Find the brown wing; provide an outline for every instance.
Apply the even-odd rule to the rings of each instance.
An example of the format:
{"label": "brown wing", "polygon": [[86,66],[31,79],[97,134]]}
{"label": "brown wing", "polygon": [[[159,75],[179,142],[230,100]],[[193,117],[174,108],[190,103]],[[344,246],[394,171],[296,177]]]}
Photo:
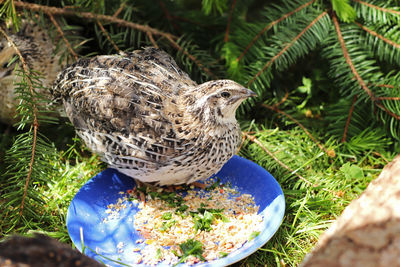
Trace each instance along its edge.
{"label": "brown wing", "polygon": [[100,154],[109,164],[119,166],[131,165],[133,161],[144,162],[138,166],[149,163],[164,164],[184,146],[185,140],[177,140],[172,124],[166,115],[169,111],[165,110],[165,106],[171,107],[171,100],[187,87],[196,85],[189,77],[178,68],[172,58],[165,53],[152,48],[151,48],[121,56],[100,56],[89,59],[82,59],[69,67],[60,74],[54,88],[54,95],[63,99],[67,115],[91,150]]}

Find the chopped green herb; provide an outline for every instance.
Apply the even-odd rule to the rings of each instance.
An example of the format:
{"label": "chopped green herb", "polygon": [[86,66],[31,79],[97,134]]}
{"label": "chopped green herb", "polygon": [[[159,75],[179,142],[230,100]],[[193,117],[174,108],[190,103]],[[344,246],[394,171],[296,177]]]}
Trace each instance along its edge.
{"label": "chopped green herb", "polygon": [[180,256],[177,251],[172,249],[171,251],[175,256],[180,257]]}
{"label": "chopped green herb", "polygon": [[203,252],[203,245],[200,241],[191,239],[188,239],[186,242],[179,244],[180,249],[182,253],[180,260],[175,266],[181,263],[186,261],[189,256],[192,255],[204,261],[205,259],[202,254]]}
{"label": "chopped green herb", "polygon": [[162,214],[161,218],[164,220],[170,220],[172,217],[172,213],[170,212],[166,212]]}
{"label": "chopped green herb", "polygon": [[218,218],[219,217],[222,221],[223,222],[225,223],[230,222],[229,218],[224,215],[221,213],[215,213],[217,214],[213,214]]}
{"label": "chopped green herb", "polygon": [[148,193],[151,197],[153,199],[157,199],[155,198],[159,196],[159,193],[158,192],[154,192],[152,191]]}
{"label": "chopped green herb", "polygon": [[211,225],[214,219],[214,215],[211,213],[205,210],[204,215],[198,214],[194,214],[193,218],[194,222],[194,228],[197,230],[204,231],[208,231],[212,230]]}
{"label": "chopped green herb", "polygon": [[156,257],[157,259],[161,259],[162,257],[163,256],[160,248],[158,248],[156,252]]}
{"label": "chopped green herb", "polygon": [[205,231],[209,231],[212,229],[211,226],[215,218],[220,218],[224,223],[229,222],[229,219],[221,213],[225,210],[223,209],[207,209],[205,204],[201,203],[199,208],[195,211],[191,211],[189,212],[193,218],[194,222],[194,227],[196,230]]}
{"label": "chopped green herb", "polygon": [[142,192],[145,193],[147,192],[147,187],[143,186],[144,187],[139,187],[136,189]]}
{"label": "chopped green herb", "polygon": [[211,191],[218,187],[219,185],[220,187],[220,178],[217,178],[216,182],[215,182],[204,190],[208,191]]}
{"label": "chopped green herb", "polygon": [[186,211],[189,207],[188,206],[184,204],[184,205],[179,206],[175,211],[177,213],[182,213]]}
{"label": "chopped green herb", "polygon": [[229,255],[229,253],[225,252],[219,252],[220,258],[223,258]]}
{"label": "chopped green herb", "polygon": [[176,222],[176,220],[171,220],[167,221],[163,221],[161,226],[159,227],[159,231],[163,232],[167,230],[173,226]]}
{"label": "chopped green herb", "polygon": [[158,198],[165,201],[169,207],[177,207],[181,206],[183,202],[183,198],[175,193],[176,192],[161,192],[151,191],[147,193],[150,195],[152,199],[156,199]]}
{"label": "chopped green herb", "polygon": [[260,231],[255,231],[251,233],[248,241],[250,241],[255,238],[260,234]]}

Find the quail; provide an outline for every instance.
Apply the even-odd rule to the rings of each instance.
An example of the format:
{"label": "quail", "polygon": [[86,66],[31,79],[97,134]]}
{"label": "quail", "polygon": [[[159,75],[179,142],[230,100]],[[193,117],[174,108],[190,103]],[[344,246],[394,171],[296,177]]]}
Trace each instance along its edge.
{"label": "quail", "polygon": [[[65,61],[60,64],[60,57],[61,51],[55,54],[55,46],[47,31],[37,24],[30,20],[23,20],[21,27],[18,33],[13,33],[13,29],[7,29],[6,33],[12,40],[20,51],[29,68],[39,73],[41,77],[41,87],[36,86],[37,94],[49,98],[50,94],[48,89],[54,82],[58,74],[63,68]],[[0,121],[7,124],[13,124],[19,120],[16,118],[18,101],[15,89],[16,85],[21,82],[21,76],[16,74],[15,65],[20,65],[19,59],[12,61],[16,54],[14,49],[4,36],[0,35]]]}
{"label": "quail", "polygon": [[79,135],[91,151],[99,154],[104,162],[118,171],[142,182],[166,185],[188,184],[198,180],[203,180],[219,171],[222,167],[235,153],[240,142],[240,129],[235,117],[235,111],[244,99],[257,95],[252,91],[231,80],[217,80],[198,84],[179,68],[173,58],[165,52],[152,47],[121,55],[104,55],[91,58],[83,58],[68,67],[60,73],[53,87],[54,98],[63,102],[66,113]]}
{"label": "quail", "polygon": [[90,267],[98,267],[105,266],[94,260],[76,250],[72,249],[72,247],[61,243],[54,239],[42,234],[36,234],[32,237],[26,237],[14,235],[5,239],[0,242],[0,267],[77,267],[81,266]]}

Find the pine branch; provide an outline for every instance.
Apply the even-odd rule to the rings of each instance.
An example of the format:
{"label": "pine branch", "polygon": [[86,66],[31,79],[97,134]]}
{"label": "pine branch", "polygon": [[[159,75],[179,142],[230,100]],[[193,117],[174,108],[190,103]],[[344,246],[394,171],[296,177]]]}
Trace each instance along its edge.
{"label": "pine branch", "polygon": [[376,97],[376,100],[386,100],[395,101],[399,101],[400,99],[400,97]]}
{"label": "pine branch", "polygon": [[126,5],[126,2],[122,2],[120,5],[120,6],[115,12],[112,16],[112,17],[116,17],[115,18],[119,16],[119,15],[124,9]]}
{"label": "pine branch", "polygon": [[386,38],[382,35],[381,35],[374,31],[361,24],[357,22],[354,22],[354,23],[368,33],[380,39],[391,46],[397,49],[400,49],[400,44],[397,43],[391,40]]}
{"label": "pine branch", "polygon": [[272,106],[274,108],[278,108],[278,106],[279,106],[285,102],[288,98],[289,94],[287,90],[286,89],[284,97],[277,103]]}
{"label": "pine branch", "polygon": [[399,33],[400,29],[400,25],[392,24],[390,25],[374,23],[376,24],[368,24],[368,28],[366,25],[358,25],[364,32],[365,37],[360,39],[364,42],[360,42],[365,48],[372,52],[382,61],[383,61],[400,66],[400,37]]}
{"label": "pine branch", "polygon": [[374,104],[383,110],[389,115],[397,120],[399,120],[400,122],[400,115],[397,114],[391,111],[383,105],[379,103],[376,103]]}
{"label": "pine branch", "polygon": [[[338,112],[335,119],[331,120],[333,124],[330,124],[331,132],[335,132],[336,137],[339,129],[346,129],[341,134],[341,141],[348,140],[349,133],[353,137],[361,133],[362,129],[365,129],[366,125],[371,125],[372,121],[380,121],[388,125],[391,132],[395,132],[397,123],[391,120],[399,121],[400,118],[398,109],[394,108],[393,103],[384,102],[377,99],[376,94],[379,87],[374,86],[375,81],[382,81],[384,78],[378,64],[372,57],[372,52],[368,54],[369,47],[366,47],[364,39],[358,39],[362,30],[359,26],[346,25],[340,26],[335,14],[332,14],[332,18],[335,29],[335,38],[331,37],[324,53],[330,61],[331,67],[331,76],[335,79],[341,90],[342,95],[346,97],[349,102],[348,108],[346,112],[347,119],[340,117]],[[370,101],[372,107],[383,113],[382,115],[377,115],[376,110],[372,110],[370,105],[359,105],[363,102],[366,103]],[[357,115],[357,120],[354,119],[354,111],[362,112],[364,107],[364,113],[371,115]],[[397,95],[388,95],[383,91],[381,97],[392,97]],[[357,102],[352,104],[351,99],[357,94]],[[350,126],[350,119],[351,123],[358,122],[355,126]],[[334,108],[339,112],[338,106]],[[338,130],[333,130],[334,126]],[[387,121],[392,121],[391,123],[387,123]],[[396,133],[391,135],[395,137]],[[350,108],[353,104],[354,108]]]}
{"label": "pine branch", "polygon": [[368,127],[358,134],[351,137],[346,142],[342,143],[344,150],[341,151],[346,151],[350,154],[355,156],[359,155],[363,155],[367,151],[373,151],[378,150],[381,152],[387,151],[389,147],[392,142],[387,136],[387,135],[383,129],[378,127]]}
{"label": "pine branch", "polygon": [[169,22],[175,30],[180,31],[180,27],[173,21],[173,18],[167,8],[164,2],[162,1],[164,0],[159,0],[159,4],[165,15],[165,16]]}
{"label": "pine branch", "polygon": [[380,11],[386,13],[397,15],[400,15],[400,11],[398,11],[390,9],[384,8],[368,3],[364,1],[358,0],[353,0],[353,1],[369,7]]}
{"label": "pine branch", "polygon": [[350,124],[351,118],[353,114],[354,108],[357,100],[357,96],[356,94],[353,98],[353,100],[351,106],[349,110],[349,112],[345,126],[342,139],[341,140],[342,143],[346,141],[348,128]]}
{"label": "pine branch", "polygon": [[361,87],[370,98],[373,102],[375,99],[375,97],[371,90],[370,90],[365,82],[360,76],[353,63],[349,55],[349,53],[346,47],[345,41],[344,41],[338,20],[335,14],[332,14],[332,19],[334,23],[337,34],[338,39],[344,56],[347,63],[355,77]]}
{"label": "pine branch", "polygon": [[201,69],[205,72],[211,77],[215,79],[217,78],[214,74],[192,55],[185,50],[175,41],[179,38],[169,33],[166,33],[146,25],[143,25],[131,22],[111,16],[100,14],[96,14],[89,12],[81,12],[70,10],[63,8],[52,7],[22,2],[15,2],[15,6],[18,8],[26,9],[37,12],[41,11],[47,14],[56,15],[72,16],[76,16],[87,19],[94,20],[104,21],[120,25],[120,26],[127,27],[138,30],[144,32],[152,39],[150,36],[158,36],[163,37],[168,40],[172,47],[185,54],[189,58]]}
{"label": "pine branch", "polygon": [[324,11],[302,30],[296,37],[292,39],[290,43],[289,43],[277,54],[273,57],[263,66],[261,70],[258,71],[256,75],[254,75],[250,81],[249,81],[247,85],[249,88],[251,84],[267,69],[281,56],[297,41],[313,26],[322,18],[328,14]]}
{"label": "pine branch", "polygon": [[[326,114],[324,119],[327,123],[327,134],[334,137],[339,141],[343,139],[344,133],[344,129],[346,129],[346,143],[353,137],[358,135],[364,131],[366,127],[381,127],[373,116],[373,112],[371,110],[371,105],[367,102],[360,100],[360,97],[357,97],[357,101],[353,105],[354,96],[349,96],[347,97],[343,97],[337,102],[326,106],[325,111]],[[354,109],[350,108],[354,105]],[[351,109],[351,115],[349,114]],[[350,120],[349,124],[347,122]]]}
{"label": "pine branch", "polygon": [[146,33],[150,41],[155,48],[159,48],[159,47],[156,42],[153,36],[150,32],[148,32]]}
{"label": "pine branch", "polygon": [[184,54],[189,58],[201,69],[214,79],[218,79],[218,77],[206,67],[194,56],[191,54],[187,52],[187,50],[182,48],[179,44],[169,37],[167,37],[167,38],[174,48],[175,48],[180,52]]}
{"label": "pine branch", "polygon": [[236,3],[236,0],[233,0],[229,14],[227,25],[225,32],[224,42],[228,42],[229,40],[229,33],[232,19],[233,11],[235,7]]}
{"label": "pine branch", "polygon": [[82,12],[71,10],[64,8],[60,8],[41,5],[23,2],[15,2],[15,7],[18,8],[30,10],[36,12],[43,12],[47,14],[69,16],[75,16],[91,20],[96,20],[105,21],[111,23],[117,24],[124,27],[128,27],[134,29],[144,32],[149,32],[153,35],[160,36],[168,39],[175,40],[179,38],[169,33],[166,33],[146,25],[143,25],[131,22],[111,16],[100,14],[96,14],[89,12]]}
{"label": "pine branch", "polygon": [[65,43],[68,49],[73,56],[75,60],[78,60],[78,56],[65,36],[64,33],[59,25],[51,13],[47,13],[52,23],[53,23],[57,30],[60,35]]}
{"label": "pine branch", "polygon": [[101,22],[98,20],[96,21],[98,26],[99,26],[101,30],[108,40],[112,45],[118,54],[119,52],[120,54],[120,50],[119,48],[116,44],[111,38],[109,34],[105,29]]}
{"label": "pine branch", "polygon": [[0,0],[0,4],[4,4],[3,5],[0,9],[0,17],[3,17],[4,12],[9,19],[10,17],[16,31],[19,31],[21,22],[21,20],[19,16],[18,17],[15,7],[14,0]]}
{"label": "pine branch", "polygon": [[0,32],[7,40],[11,45],[15,51],[18,56],[23,68],[23,75],[28,78],[26,80],[29,87],[30,92],[32,96],[33,110],[33,125],[32,123],[33,131],[33,139],[31,155],[29,166],[29,170],[27,175],[24,189],[24,193],[22,199],[20,207],[19,215],[22,216],[26,197],[27,192],[32,173],[35,157],[37,137],[37,133],[39,125],[37,116],[38,112],[35,102],[34,95],[34,91],[32,82],[29,77],[32,75],[30,70],[25,60],[20,51],[13,41],[6,33],[1,27]]}
{"label": "pine branch", "polygon": [[289,17],[315,2],[315,0],[312,0],[308,2],[285,14],[281,17],[278,19],[271,22],[264,27],[250,42],[246,47],[244,51],[240,54],[236,60],[239,61],[242,59],[247,52],[262,35],[271,28],[275,25]]}

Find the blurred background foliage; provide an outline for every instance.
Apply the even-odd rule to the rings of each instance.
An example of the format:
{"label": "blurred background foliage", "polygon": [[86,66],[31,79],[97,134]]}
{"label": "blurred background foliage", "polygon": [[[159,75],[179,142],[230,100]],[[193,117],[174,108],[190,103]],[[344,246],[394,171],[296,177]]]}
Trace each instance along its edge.
{"label": "blurred background foliage", "polygon": [[[23,19],[33,20],[50,34],[56,47],[54,53],[60,53],[60,62],[72,63],[79,57],[88,57],[98,54],[114,54],[150,46],[156,46],[170,53],[181,67],[198,83],[214,79],[232,79],[257,92],[258,97],[247,101],[239,108],[237,116],[243,131],[243,142],[239,154],[256,162],[273,174],[281,185],[286,196],[287,208],[283,224],[271,241],[258,251],[237,265],[296,266],[313,246],[320,235],[352,199],[356,198],[400,150],[400,9],[398,0],[276,0],[272,1],[208,0],[108,0],[21,1],[2,0],[0,10],[2,25],[1,39],[19,29]],[[42,93],[41,74],[25,66],[17,54],[12,60],[17,63],[14,70],[15,76],[21,79],[13,86],[18,100],[18,123],[11,125],[0,121],[0,237],[15,233],[27,234],[43,232],[64,242],[70,242],[65,225],[66,210],[72,197],[87,180],[106,167],[81,144],[69,122],[56,114],[49,116],[50,101]]]}

